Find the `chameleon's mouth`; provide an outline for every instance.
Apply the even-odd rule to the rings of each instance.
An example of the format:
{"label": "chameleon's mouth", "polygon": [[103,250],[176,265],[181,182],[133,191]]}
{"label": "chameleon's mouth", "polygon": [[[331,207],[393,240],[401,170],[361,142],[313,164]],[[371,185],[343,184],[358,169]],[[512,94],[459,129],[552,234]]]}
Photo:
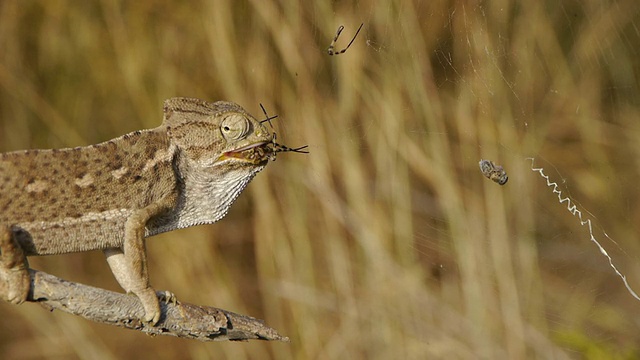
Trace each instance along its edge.
{"label": "chameleon's mouth", "polygon": [[223,153],[222,159],[230,158],[239,159],[244,161],[250,163],[258,165],[267,162],[273,155],[273,151],[270,146],[271,142],[260,142],[252,144],[234,150]]}
{"label": "chameleon's mouth", "polygon": [[257,165],[263,165],[270,160],[275,160],[277,153],[284,152],[308,153],[307,149],[307,145],[296,148],[290,148],[284,145],[273,142],[260,142],[252,144],[234,150],[226,152],[220,157],[220,160],[230,159],[230,158],[242,160],[242,161]]}

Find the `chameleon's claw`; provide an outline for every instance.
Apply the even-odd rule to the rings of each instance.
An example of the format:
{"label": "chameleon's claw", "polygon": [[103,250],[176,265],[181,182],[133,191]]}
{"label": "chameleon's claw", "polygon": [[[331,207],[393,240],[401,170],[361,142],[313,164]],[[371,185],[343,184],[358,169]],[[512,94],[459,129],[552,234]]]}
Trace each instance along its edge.
{"label": "chameleon's claw", "polygon": [[179,303],[176,296],[172,292],[164,290],[165,291],[156,291],[156,294],[159,300],[164,302],[166,303],[170,303],[176,305],[180,304]]}

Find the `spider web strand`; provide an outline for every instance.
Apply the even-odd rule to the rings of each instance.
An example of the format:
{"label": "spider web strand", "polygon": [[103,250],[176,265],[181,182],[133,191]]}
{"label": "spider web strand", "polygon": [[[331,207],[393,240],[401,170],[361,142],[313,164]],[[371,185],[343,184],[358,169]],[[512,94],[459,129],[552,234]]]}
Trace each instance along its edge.
{"label": "spider web strand", "polygon": [[[605,249],[595,237],[593,233],[593,229],[591,219],[588,218],[584,219],[582,213],[572,201],[569,197],[562,197],[562,191],[558,189],[559,185],[555,182],[551,182],[550,178],[544,172],[542,167],[538,168],[534,168],[534,158],[526,158],[525,160],[531,160],[531,170],[539,173],[541,177],[545,179],[547,187],[552,187],[552,192],[557,195],[560,204],[566,203],[567,209],[573,216],[577,217],[582,226],[587,225],[590,235],[590,239],[599,249],[602,255],[604,255],[608,260],[610,266],[614,271],[622,280],[629,293],[636,299],[640,301],[640,296],[632,289],[627,280],[626,276],[621,273],[615,265],[611,257]],[[605,233],[606,238],[610,237]]]}

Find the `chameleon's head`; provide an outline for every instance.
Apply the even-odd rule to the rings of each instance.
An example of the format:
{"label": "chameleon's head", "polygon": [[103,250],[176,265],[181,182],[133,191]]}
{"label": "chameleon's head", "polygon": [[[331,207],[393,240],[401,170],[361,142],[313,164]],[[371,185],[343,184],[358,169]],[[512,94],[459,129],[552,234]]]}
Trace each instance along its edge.
{"label": "chameleon's head", "polygon": [[265,126],[236,104],[222,101],[211,103],[196,99],[184,98],[173,98],[165,101],[163,129],[167,133],[174,156],[179,186],[178,205],[169,213],[147,224],[147,234],[155,234],[173,229],[215,222],[224,217],[231,205],[255,175],[264,168],[270,159],[274,159],[277,152],[305,152],[306,146],[292,149],[275,142],[275,133],[270,133]]}
{"label": "chameleon's head", "polygon": [[172,143],[177,146],[182,156],[186,156],[192,164],[202,168],[224,168],[235,169],[244,168],[252,170],[264,167],[269,159],[273,154],[272,144],[273,136],[264,126],[241,107],[235,103],[222,101],[211,103],[202,100],[189,98],[173,98],[165,101],[164,108],[164,123]]}

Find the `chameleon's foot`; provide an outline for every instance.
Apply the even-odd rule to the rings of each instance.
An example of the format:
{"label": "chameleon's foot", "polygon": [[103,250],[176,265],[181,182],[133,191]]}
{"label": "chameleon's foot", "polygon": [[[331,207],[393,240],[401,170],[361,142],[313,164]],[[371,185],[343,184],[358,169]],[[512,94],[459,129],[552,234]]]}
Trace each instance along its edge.
{"label": "chameleon's foot", "polygon": [[161,310],[158,297],[155,291],[149,287],[145,289],[137,291],[135,290],[131,291],[140,299],[144,309],[144,314],[143,321],[151,326],[155,326],[159,322],[161,315]]}
{"label": "chameleon's foot", "polygon": [[26,301],[29,293],[30,287],[30,277],[28,273],[25,269],[10,269],[9,272],[0,277],[6,276],[7,285],[6,297],[5,299],[11,303],[16,304],[20,304]]}
{"label": "chameleon's foot", "polygon": [[156,295],[160,301],[167,303],[172,303],[170,304],[178,305],[179,303],[176,296],[172,292],[164,290],[165,291],[156,291]]}
{"label": "chameleon's foot", "polygon": [[144,308],[145,312],[143,321],[154,327],[159,322],[161,315],[161,310],[159,302],[161,301],[178,305],[178,301],[176,297],[172,292],[166,291],[155,291],[150,287],[141,291],[131,291],[138,296]]}
{"label": "chameleon's foot", "polygon": [[5,226],[0,226],[0,298],[15,304],[19,304],[27,300],[30,288],[30,277],[28,271],[28,264],[25,256],[22,250],[13,238],[9,227]]}

